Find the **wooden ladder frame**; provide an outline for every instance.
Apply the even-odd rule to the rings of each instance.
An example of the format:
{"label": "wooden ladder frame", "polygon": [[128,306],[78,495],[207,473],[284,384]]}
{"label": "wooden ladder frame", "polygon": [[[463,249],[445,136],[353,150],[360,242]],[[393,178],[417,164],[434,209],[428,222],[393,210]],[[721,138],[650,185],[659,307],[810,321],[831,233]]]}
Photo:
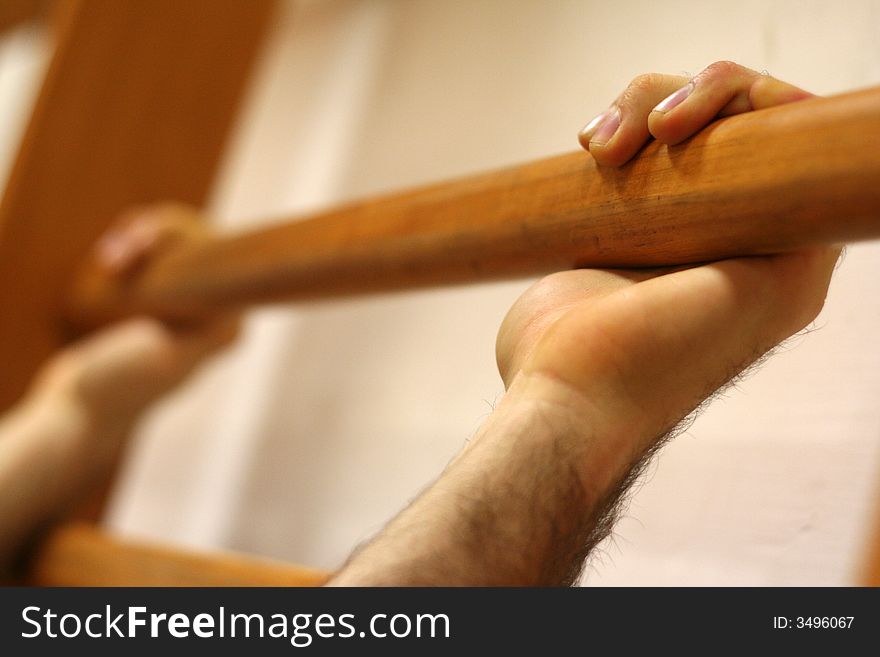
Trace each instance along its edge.
{"label": "wooden ladder frame", "polygon": [[[96,239],[125,208],[138,204],[175,199],[200,207],[205,201],[275,6],[273,0],[58,0],[54,2],[18,0],[2,3],[0,28],[12,27],[27,20],[47,19],[55,48],[0,206],[0,307],[6,309],[0,327],[0,408],[7,408],[21,396],[36,369],[66,341],[58,307],[67,282]],[[45,585],[314,585],[326,578],[318,572],[236,555],[199,556],[183,551],[133,544],[111,537],[93,523],[74,521],[51,530],[35,553],[27,582]]]}
{"label": "wooden ladder frame", "polygon": [[[307,221],[208,246],[162,265],[140,287],[121,291],[85,285],[78,307],[105,321],[115,312],[163,311],[187,305],[184,288],[220,307],[239,307],[252,302],[473,280],[582,264],[627,265],[676,263],[817,242],[880,237],[876,219],[880,205],[880,164],[867,147],[868,155],[821,163],[823,176],[834,187],[813,205],[791,199],[809,192],[810,163],[792,183],[788,163],[805,159],[797,139],[783,133],[776,153],[779,171],[767,166],[758,172],[766,198],[755,200],[754,189],[737,191],[737,176],[710,167],[723,157],[747,171],[755,165],[746,146],[736,150],[743,137],[766,138],[761,122],[746,116],[697,136],[698,152],[653,150],[654,160],[643,159],[623,174],[585,170],[582,157],[564,156],[494,174],[436,186],[326,213]],[[37,17],[50,19],[56,47],[0,206],[0,308],[8,309],[0,326],[0,410],[15,403],[40,365],[66,341],[62,320],[70,284],[92,244],[122,210],[133,205],[171,199],[203,206],[273,10],[274,0],[7,0],[0,12],[0,30]],[[33,553],[26,582],[41,585],[319,585],[329,576],[319,571],[230,554],[204,555],[123,541],[80,519],[53,527]],[[762,203],[793,219],[772,235],[754,220],[739,234],[720,235],[710,227],[687,243],[671,241],[659,250],[638,233],[646,215],[667,204],[684,224],[665,226],[669,235],[696,230],[692,219],[706,212],[705,198],[712,185],[725,185],[724,207],[747,219],[751,202]],[[880,145],[880,89],[814,106],[827,117],[856,106],[858,119],[840,149],[851,148],[865,133]],[[778,126],[814,136],[824,123],[793,110],[780,110]],[[303,285],[303,272],[290,264],[291,251],[325,254],[307,264],[324,276],[324,287]],[[880,530],[861,582],[880,585]],[[843,201],[854,220],[845,226],[822,220]],[[577,231],[585,217],[575,211],[585,203],[591,207],[591,234]],[[487,216],[475,229],[448,208]],[[344,222],[356,218],[365,231],[346,232]],[[622,213],[635,217],[627,230],[619,229]],[[422,233],[410,229],[415,216],[424,219]],[[690,218],[679,211],[690,203],[694,209]],[[232,280],[221,280],[233,262]],[[641,195],[627,191],[638,181]]]}

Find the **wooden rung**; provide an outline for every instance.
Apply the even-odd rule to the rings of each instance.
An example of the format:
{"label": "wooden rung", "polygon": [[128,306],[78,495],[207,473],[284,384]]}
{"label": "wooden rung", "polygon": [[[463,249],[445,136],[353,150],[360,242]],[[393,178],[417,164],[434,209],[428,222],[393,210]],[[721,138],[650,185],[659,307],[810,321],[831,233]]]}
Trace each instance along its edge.
{"label": "wooden rung", "polygon": [[32,555],[26,579],[27,584],[44,586],[321,586],[330,576],[318,570],[230,553],[200,554],[196,552],[136,542],[118,538],[90,524],[68,523],[55,528]]}
{"label": "wooden rung", "polygon": [[95,325],[140,312],[175,317],[215,312],[250,304],[520,276],[584,266],[631,267],[674,265],[744,255],[776,252],[812,245],[880,237],[880,87],[830,98],[817,98],[720,120],[677,147],[651,143],[634,161],[619,169],[601,168],[586,153],[575,153],[505,170],[359,203],[253,233],[222,238],[169,251],[131,279],[110,281],[100,271],[90,270],[81,277],[70,302],[72,315],[80,324]]}

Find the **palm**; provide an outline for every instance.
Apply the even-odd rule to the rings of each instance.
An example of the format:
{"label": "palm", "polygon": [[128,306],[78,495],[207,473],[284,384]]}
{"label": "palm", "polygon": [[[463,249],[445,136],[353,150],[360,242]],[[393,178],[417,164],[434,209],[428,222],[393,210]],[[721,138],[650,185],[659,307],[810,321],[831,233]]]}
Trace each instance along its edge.
{"label": "palm", "polygon": [[821,310],[838,250],[824,248],[774,256],[734,259],[660,275],[641,272],[581,270],[555,274],[532,286],[511,309],[498,335],[498,364],[508,388],[519,378],[542,378],[568,404],[582,402],[615,418],[627,417],[631,424],[625,429],[642,434],[647,441],[676,423],[715,390],[779,342],[807,325]]}
{"label": "palm", "polygon": [[[632,418],[633,429],[650,433],[663,430],[693,409],[701,400],[777,343],[809,323],[821,309],[838,250],[817,249],[784,255],[731,260],[673,272],[577,270],[550,275],[531,288],[516,302],[502,325],[497,342],[497,362],[506,387],[517,387],[517,379],[541,379],[569,404],[574,397],[595,411],[604,404],[614,404],[614,416]],[[728,62],[718,62],[690,81],[677,76],[639,76],[611,107],[582,131],[580,140],[600,165],[617,166],[629,160],[651,136],[672,145],[699,131],[714,118],[807,98],[810,94],[778,80]],[[671,95],[679,99],[676,103],[657,103]]]}

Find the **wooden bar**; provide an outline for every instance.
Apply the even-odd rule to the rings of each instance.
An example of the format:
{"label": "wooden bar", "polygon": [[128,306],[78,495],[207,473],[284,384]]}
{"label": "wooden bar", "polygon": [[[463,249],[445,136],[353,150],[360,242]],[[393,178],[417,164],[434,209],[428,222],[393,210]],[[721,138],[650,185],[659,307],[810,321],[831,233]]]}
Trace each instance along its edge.
{"label": "wooden bar", "polygon": [[151,313],[177,319],[253,304],[523,276],[576,267],[651,267],[781,251],[823,243],[846,242],[880,237],[880,87],[831,98],[809,100],[720,120],[684,144],[673,147],[651,143],[633,162],[620,169],[600,168],[584,153],[575,153],[484,175],[355,204],[254,233],[222,238],[169,252],[131,280],[111,284],[94,269],[82,274],[72,294],[69,314],[78,324],[95,325],[135,313]]}
{"label": "wooden bar", "polygon": [[328,574],[317,570],[231,553],[202,554],[183,550],[120,539],[92,525],[81,523],[69,523],[56,528],[40,545],[33,557],[27,580],[31,585],[52,586],[320,586],[329,578]]}

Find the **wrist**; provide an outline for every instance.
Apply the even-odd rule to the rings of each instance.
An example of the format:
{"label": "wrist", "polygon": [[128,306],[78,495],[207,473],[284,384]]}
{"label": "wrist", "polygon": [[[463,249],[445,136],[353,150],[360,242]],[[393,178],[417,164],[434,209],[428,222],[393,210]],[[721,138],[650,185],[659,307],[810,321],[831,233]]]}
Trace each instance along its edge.
{"label": "wrist", "polygon": [[521,371],[516,377],[496,410],[479,433],[474,443],[484,442],[488,445],[516,440],[518,445],[527,445],[530,450],[552,453],[561,468],[568,468],[577,473],[585,493],[592,499],[600,499],[616,488],[639,458],[650,442],[638,416],[627,412],[624,405],[597,396],[589,396],[564,381],[542,373]]}

